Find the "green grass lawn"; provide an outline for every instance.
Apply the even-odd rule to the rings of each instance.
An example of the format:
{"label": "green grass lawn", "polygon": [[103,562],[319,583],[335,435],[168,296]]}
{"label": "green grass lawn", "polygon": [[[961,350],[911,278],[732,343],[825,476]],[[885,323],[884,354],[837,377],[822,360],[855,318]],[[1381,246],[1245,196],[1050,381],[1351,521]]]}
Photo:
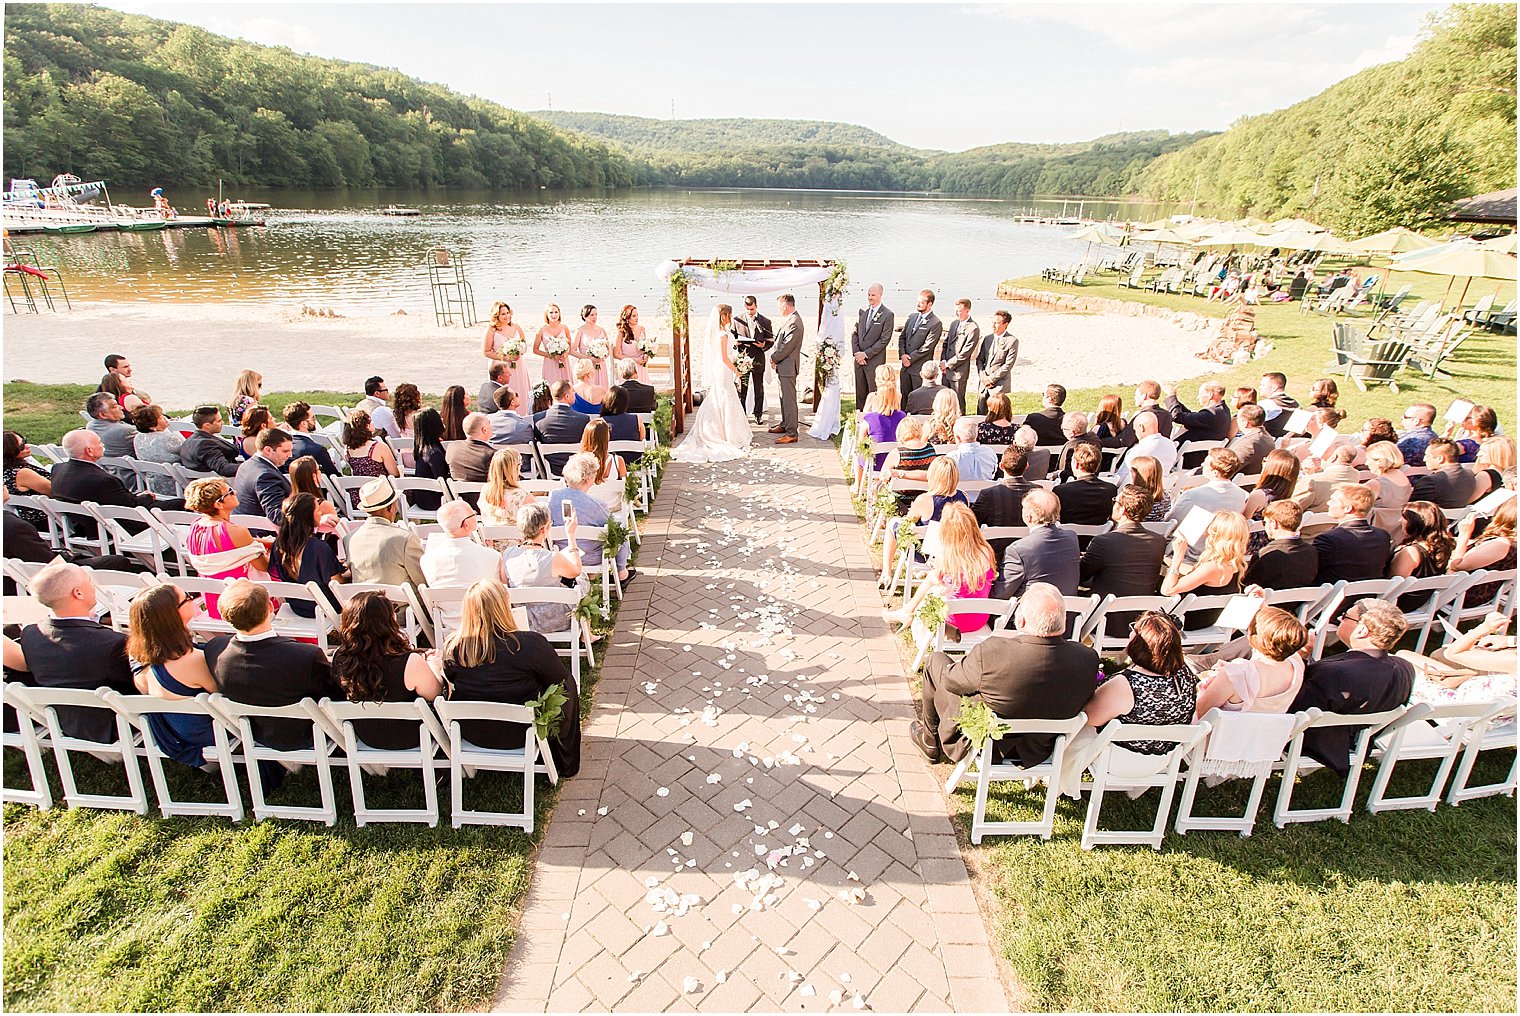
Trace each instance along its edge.
{"label": "green grass lawn", "polygon": [[[62,787],[52,779],[56,807],[44,813],[15,803],[4,806],[4,1007],[15,1011],[413,1011],[477,1009],[490,1004],[511,947],[538,840],[549,818],[554,794],[539,780],[534,835],[501,828],[448,829],[446,779],[438,788],[445,812],[438,830],[416,825],[354,826],[346,767],[333,771],[340,820],[334,828],[306,822],[174,818],[62,807]],[[365,778],[371,807],[418,807],[422,795],[416,772],[396,772],[388,779]],[[485,808],[519,806],[521,782],[505,775],[481,773],[465,787],[468,806]],[[126,787],[121,769],[84,757],[78,760],[82,790],[121,794]],[[175,797],[209,800],[221,783],[170,763]],[[317,775],[307,768],[270,795],[273,803],[316,804]],[[5,752],[6,785],[23,785],[26,766],[17,751]],[[43,421],[60,412],[29,390],[28,420]],[[597,670],[583,670],[582,716],[590,710]],[[669,436],[668,399],[659,413],[662,434]]]}

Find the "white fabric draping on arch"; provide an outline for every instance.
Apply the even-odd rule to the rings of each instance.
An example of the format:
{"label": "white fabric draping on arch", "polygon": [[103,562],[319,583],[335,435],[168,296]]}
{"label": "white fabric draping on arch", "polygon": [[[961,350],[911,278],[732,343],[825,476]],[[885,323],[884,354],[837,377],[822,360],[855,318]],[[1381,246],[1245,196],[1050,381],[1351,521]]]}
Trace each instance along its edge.
{"label": "white fabric draping on arch", "polygon": [[822,310],[822,320],[819,328],[818,343],[820,349],[824,344],[832,345],[840,351],[840,364],[823,393],[815,417],[815,422],[809,430],[810,436],[820,440],[830,440],[841,428],[841,376],[845,368],[844,345],[844,325],[841,307],[841,297],[837,295],[825,299]]}
{"label": "white fabric draping on arch", "polygon": [[665,261],[658,265],[656,271],[662,280],[668,281],[678,273],[684,274],[689,284],[701,288],[730,293],[778,293],[825,281],[833,272],[833,267],[782,267],[743,271],[739,270],[716,272],[710,269],[692,266],[681,266],[677,261]]}

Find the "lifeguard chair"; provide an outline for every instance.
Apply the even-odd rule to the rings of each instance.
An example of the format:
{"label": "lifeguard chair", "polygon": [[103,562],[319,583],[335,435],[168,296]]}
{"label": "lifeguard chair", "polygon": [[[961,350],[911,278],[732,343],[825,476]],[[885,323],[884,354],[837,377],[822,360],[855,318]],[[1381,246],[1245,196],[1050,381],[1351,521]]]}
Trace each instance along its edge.
{"label": "lifeguard chair", "polygon": [[473,289],[465,277],[462,257],[444,248],[429,249],[425,262],[428,273],[436,320],[439,326],[454,324],[456,315],[462,327],[473,327],[477,322]]}

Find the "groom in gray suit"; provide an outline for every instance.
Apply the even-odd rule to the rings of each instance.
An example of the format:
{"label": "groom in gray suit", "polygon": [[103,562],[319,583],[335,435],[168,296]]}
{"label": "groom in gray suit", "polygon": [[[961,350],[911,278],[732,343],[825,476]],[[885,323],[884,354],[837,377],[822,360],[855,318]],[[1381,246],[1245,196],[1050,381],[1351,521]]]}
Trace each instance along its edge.
{"label": "groom in gray suit", "polygon": [[792,294],[784,294],[778,297],[778,318],[774,327],[775,343],[770,360],[776,372],[781,398],[781,424],[769,428],[769,432],[779,434],[775,444],[797,444],[799,427],[797,381],[803,337],[803,322],[795,307],[795,300]]}
{"label": "groom in gray suit", "polygon": [[920,294],[915,313],[908,316],[899,339],[901,357],[900,390],[904,405],[910,393],[922,383],[920,372],[923,364],[930,359],[937,359],[937,352],[943,330],[943,324],[933,311],[935,296],[932,291],[925,289]]}
{"label": "groom in gray suit", "polygon": [[855,364],[855,396],[857,409],[863,409],[866,397],[875,390],[875,370],[885,362],[885,352],[894,332],[894,316],[891,310],[882,305],[883,287],[879,284],[872,284],[868,289],[867,306],[861,309],[851,340],[851,349]]}

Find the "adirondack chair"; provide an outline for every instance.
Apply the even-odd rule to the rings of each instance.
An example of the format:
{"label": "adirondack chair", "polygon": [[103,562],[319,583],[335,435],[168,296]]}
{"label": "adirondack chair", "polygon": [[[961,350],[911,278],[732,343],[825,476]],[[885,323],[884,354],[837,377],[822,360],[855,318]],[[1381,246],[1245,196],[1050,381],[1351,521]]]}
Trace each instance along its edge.
{"label": "adirondack chair", "polygon": [[1490,313],[1496,298],[1492,293],[1481,298],[1473,307],[1462,315],[1463,320],[1470,323],[1477,324]]}
{"label": "adirondack chair", "polygon": [[1368,384],[1387,384],[1396,395],[1400,389],[1394,377],[1395,373],[1406,365],[1411,347],[1409,342],[1398,339],[1387,339],[1369,345],[1364,351],[1347,352],[1347,367],[1345,377],[1356,385],[1363,392],[1368,391]]}
{"label": "adirondack chair", "polygon": [[1129,288],[1136,289],[1143,288],[1142,279],[1146,269],[1145,261],[1142,256],[1137,262],[1126,279],[1120,279],[1117,285],[1121,288]]}
{"label": "adirondack chair", "polygon": [[1408,359],[1409,365],[1425,373],[1427,377],[1434,379],[1438,373],[1451,374],[1449,370],[1442,369],[1440,364],[1455,353],[1462,343],[1475,334],[1475,330],[1462,327],[1462,321],[1454,319],[1436,342],[1430,346],[1412,349]]}

